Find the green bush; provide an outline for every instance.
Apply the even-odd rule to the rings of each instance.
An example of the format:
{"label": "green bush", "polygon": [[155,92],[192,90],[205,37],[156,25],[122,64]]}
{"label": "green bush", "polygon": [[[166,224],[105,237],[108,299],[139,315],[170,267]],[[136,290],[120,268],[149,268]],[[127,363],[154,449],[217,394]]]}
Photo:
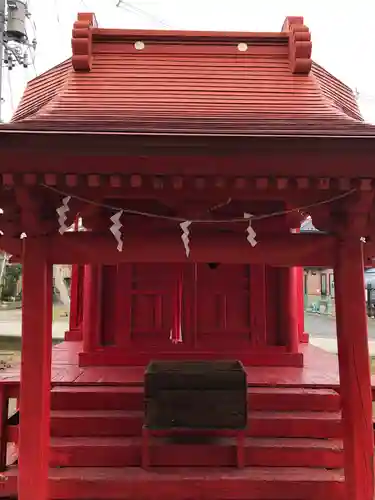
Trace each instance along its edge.
{"label": "green bush", "polygon": [[1,285],[1,301],[7,301],[15,299],[17,294],[17,285],[22,273],[22,268],[21,264],[7,264]]}

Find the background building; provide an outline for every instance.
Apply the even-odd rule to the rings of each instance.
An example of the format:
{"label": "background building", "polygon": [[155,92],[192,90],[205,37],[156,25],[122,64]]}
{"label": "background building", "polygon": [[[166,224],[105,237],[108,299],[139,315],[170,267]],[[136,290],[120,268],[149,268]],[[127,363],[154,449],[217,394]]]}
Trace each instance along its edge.
{"label": "background building", "polygon": [[[305,309],[317,312],[331,314],[335,314],[334,289],[334,278],[333,269],[327,268],[304,268],[304,299]],[[301,225],[301,232],[319,232],[313,224],[310,216]]]}

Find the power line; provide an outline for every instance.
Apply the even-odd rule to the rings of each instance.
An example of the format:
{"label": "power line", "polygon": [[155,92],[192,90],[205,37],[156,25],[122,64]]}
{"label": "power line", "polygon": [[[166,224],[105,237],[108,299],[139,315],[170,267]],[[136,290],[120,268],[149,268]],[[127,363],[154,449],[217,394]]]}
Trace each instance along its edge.
{"label": "power line", "polygon": [[365,92],[360,91],[357,87],[354,89],[354,93],[357,100],[364,100],[371,101],[375,101],[375,94],[372,94]]}
{"label": "power line", "polygon": [[360,100],[371,101],[375,103],[375,95],[365,94],[358,94],[360,95],[356,98]]}
{"label": "power line", "polygon": [[116,7],[121,7],[128,11],[139,15],[143,17],[145,17],[161,25],[166,28],[171,29],[173,28],[163,19],[139,7],[138,7],[131,2],[126,1],[122,0],[118,0],[116,4]]}
{"label": "power line", "polygon": [[56,19],[58,24],[60,25],[61,21],[60,16],[58,2],[58,0],[54,0],[54,8]]}

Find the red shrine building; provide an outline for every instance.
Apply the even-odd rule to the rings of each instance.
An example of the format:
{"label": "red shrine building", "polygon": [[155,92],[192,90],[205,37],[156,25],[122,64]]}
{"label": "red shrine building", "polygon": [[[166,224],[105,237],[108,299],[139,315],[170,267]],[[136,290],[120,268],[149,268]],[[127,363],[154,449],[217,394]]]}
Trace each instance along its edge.
{"label": "red shrine building", "polygon": [[[24,500],[152,500],[215,500],[374,500],[372,397],[363,270],[375,256],[374,237],[375,127],[363,122],[352,91],[311,59],[311,36],[301,17],[287,17],[280,32],[264,33],[149,31],[98,28],[94,14],[79,14],[72,31],[72,57],[31,81],[11,122],[0,126],[1,248],[23,264],[22,363],[0,372],[1,415],[0,428],[0,497]],[[144,441],[145,368],[154,361],[182,366],[187,362],[240,362],[246,376],[247,425],[236,442],[226,429],[206,429],[203,435],[189,430],[185,439],[174,439],[164,432]],[[337,322],[338,358],[310,345],[303,327],[302,267],[332,268],[334,272]],[[52,264],[73,265],[70,326],[64,342],[52,347]],[[297,229],[308,214],[320,232],[301,234]],[[80,218],[84,228],[66,232]],[[8,413],[17,399],[19,411]]]}

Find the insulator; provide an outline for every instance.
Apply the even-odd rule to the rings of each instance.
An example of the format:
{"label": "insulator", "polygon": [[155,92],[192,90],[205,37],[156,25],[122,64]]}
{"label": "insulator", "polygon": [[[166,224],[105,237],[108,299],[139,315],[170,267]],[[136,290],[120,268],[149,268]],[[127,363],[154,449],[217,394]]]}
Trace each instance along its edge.
{"label": "insulator", "polygon": [[8,70],[12,70],[15,65],[13,56],[10,52],[8,55]]}
{"label": "insulator", "polygon": [[26,5],[23,1],[19,0],[8,0],[8,16],[6,29],[5,33],[9,40],[15,41],[21,43],[22,43],[26,40],[27,36],[25,21],[26,19]]}

